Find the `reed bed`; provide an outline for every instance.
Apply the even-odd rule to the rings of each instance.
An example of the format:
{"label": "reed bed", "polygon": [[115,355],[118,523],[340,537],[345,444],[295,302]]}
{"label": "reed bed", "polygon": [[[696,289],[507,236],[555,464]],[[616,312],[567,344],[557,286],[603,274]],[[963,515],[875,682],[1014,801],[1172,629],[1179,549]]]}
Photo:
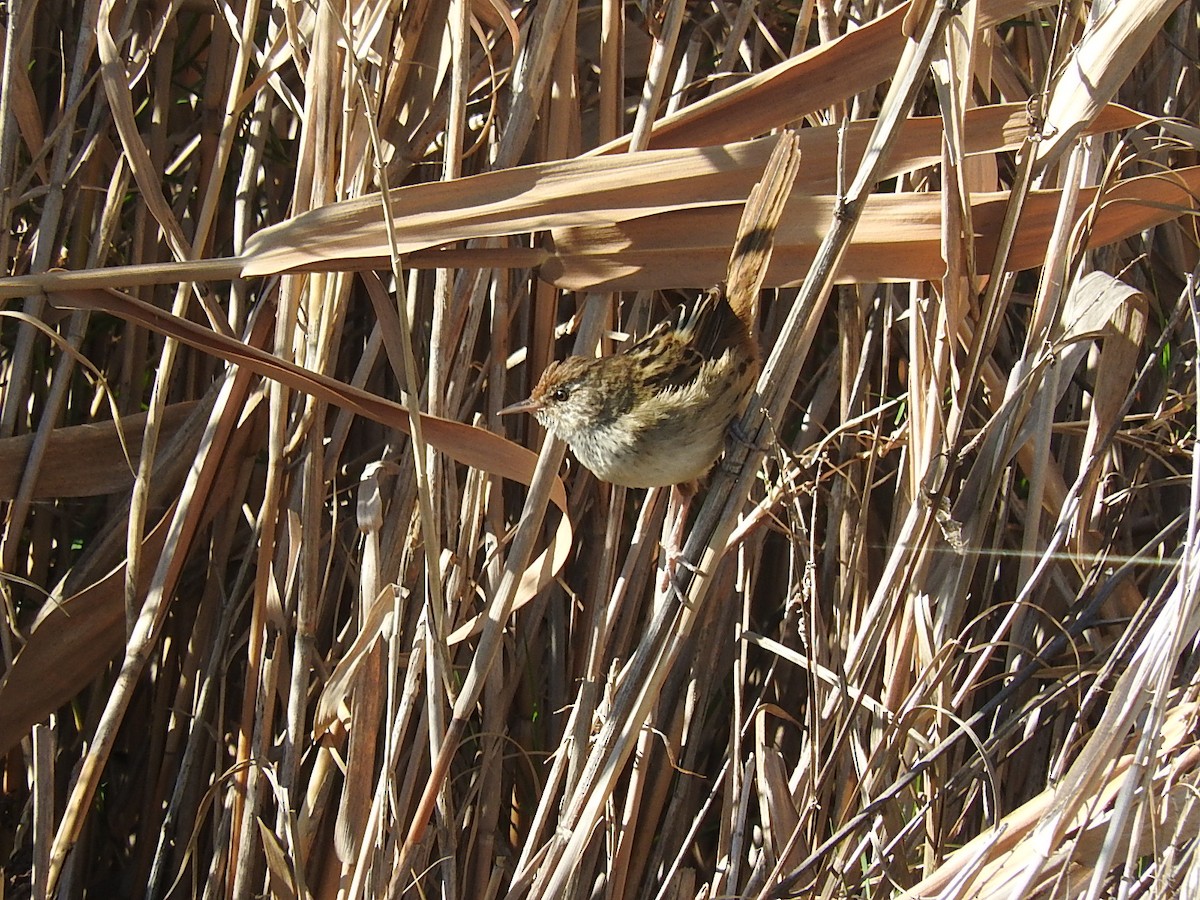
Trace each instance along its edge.
{"label": "reed bed", "polygon": [[[7,0],[0,91],[0,392],[0,593],[0,860],[3,897],[877,898],[1199,896],[1200,460],[1196,453],[1200,10],[1179,0],[1054,5],[1034,0],[874,3],[579,2],[125,3]],[[801,158],[758,307],[765,371],[736,438],[699,491],[678,564],[664,565],[668,494],[599,483],[527,420],[496,417],[563,354],[608,352],[724,276],[745,201],[785,128],[795,130]]]}

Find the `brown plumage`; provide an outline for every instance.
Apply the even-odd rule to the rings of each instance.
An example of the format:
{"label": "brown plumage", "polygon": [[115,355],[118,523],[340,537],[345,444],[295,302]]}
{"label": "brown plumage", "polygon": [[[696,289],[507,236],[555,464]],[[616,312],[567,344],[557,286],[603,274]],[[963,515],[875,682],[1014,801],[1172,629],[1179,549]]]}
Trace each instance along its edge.
{"label": "brown plumage", "polygon": [[603,480],[631,487],[654,487],[692,481],[706,473],[723,449],[725,434],[753,388],[759,370],[757,348],[744,322],[735,315],[721,289],[713,289],[657,326],[643,338],[615,355],[596,358],[572,357],[547,367],[529,399],[504,409],[504,413],[531,411],[548,430],[567,442],[581,463]]}
{"label": "brown plumage", "polygon": [[550,432],[567,442],[580,462],[603,480],[631,487],[654,487],[691,482],[705,474],[722,451],[729,426],[752,392],[759,370],[758,347],[752,335],[755,302],[766,275],[776,229],[800,163],[797,136],[787,132],[779,137],[761,180],[749,195],[729,264],[728,291],[717,286],[657,325],[643,338],[614,355],[598,358],[573,357],[547,366],[529,399],[501,410],[502,414],[531,411]]}

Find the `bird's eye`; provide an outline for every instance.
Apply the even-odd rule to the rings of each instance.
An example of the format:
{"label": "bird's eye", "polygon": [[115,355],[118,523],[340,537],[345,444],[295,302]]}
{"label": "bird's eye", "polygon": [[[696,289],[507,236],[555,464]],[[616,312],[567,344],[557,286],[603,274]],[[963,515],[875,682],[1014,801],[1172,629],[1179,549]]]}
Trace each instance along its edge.
{"label": "bird's eye", "polygon": [[553,390],[551,394],[551,399],[556,402],[561,403],[567,401],[570,395],[570,393],[568,389],[564,387],[560,387]]}

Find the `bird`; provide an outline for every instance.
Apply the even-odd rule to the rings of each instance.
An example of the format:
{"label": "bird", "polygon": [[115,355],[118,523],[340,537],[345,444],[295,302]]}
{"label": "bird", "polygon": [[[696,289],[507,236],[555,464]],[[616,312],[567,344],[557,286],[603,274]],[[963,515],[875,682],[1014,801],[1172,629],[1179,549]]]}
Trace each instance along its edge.
{"label": "bird", "polygon": [[749,193],[732,250],[725,280],[679,308],[640,339],[616,353],[600,357],[572,356],[547,366],[529,397],[499,411],[501,415],[531,412],[547,430],[567,443],[580,463],[604,481],[632,488],[672,487],[674,513],[666,544],[665,584],[673,579],[682,533],[696,485],[722,453],[731,426],[754,391],[760,369],[758,343],[754,335],[755,307],[773,251],[776,230],[800,166],[800,146],[796,132],[785,129],[778,137],[760,179]]}
{"label": "bird", "polygon": [[733,309],[721,284],[681,306],[640,339],[615,354],[598,357],[573,356],[547,366],[529,398],[502,409],[501,414],[531,412],[546,429],[567,443],[580,463],[602,480],[634,489],[690,484],[704,476],[722,452],[731,423],[744,408],[758,378],[759,352],[747,322]]}

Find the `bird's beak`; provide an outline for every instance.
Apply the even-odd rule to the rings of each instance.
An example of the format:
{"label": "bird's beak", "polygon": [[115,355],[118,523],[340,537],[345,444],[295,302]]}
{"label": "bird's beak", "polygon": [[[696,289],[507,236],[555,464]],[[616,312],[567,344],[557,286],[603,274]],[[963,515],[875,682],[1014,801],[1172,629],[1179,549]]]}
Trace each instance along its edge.
{"label": "bird's beak", "polygon": [[505,415],[528,412],[535,412],[543,408],[543,404],[531,397],[511,405],[499,410],[498,415]]}

